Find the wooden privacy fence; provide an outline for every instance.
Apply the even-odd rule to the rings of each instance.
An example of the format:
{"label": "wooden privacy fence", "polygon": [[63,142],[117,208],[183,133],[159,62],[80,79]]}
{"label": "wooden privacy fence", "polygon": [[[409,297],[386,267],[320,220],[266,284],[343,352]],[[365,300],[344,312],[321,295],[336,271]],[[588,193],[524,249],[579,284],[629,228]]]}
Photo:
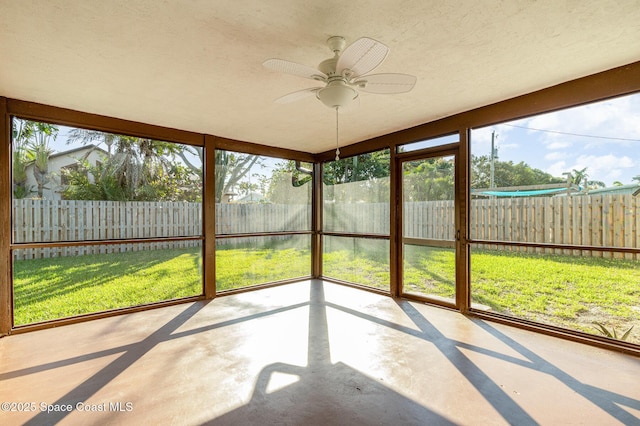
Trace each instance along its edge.
{"label": "wooden privacy fence", "polygon": [[33,242],[105,240],[110,239],[146,238],[189,236],[201,235],[202,209],[200,203],[149,202],[85,201],[69,200],[42,200],[22,199],[13,201],[13,239],[14,243]]}
{"label": "wooden privacy fence", "polygon": [[311,231],[311,204],[274,204],[248,203],[246,204],[216,204],[216,234],[225,234],[298,231]]}
{"label": "wooden privacy fence", "polygon": [[390,209],[389,203],[361,203],[325,202],[324,207],[323,216],[324,230],[330,232],[360,233],[367,234],[379,234],[388,235],[390,231],[389,215]]}
{"label": "wooden privacy fence", "polygon": [[[202,211],[200,203],[90,201],[70,200],[45,200],[22,199],[13,201],[13,243],[81,241],[194,236],[201,235]],[[14,250],[14,260],[41,258],[161,249],[194,247],[201,245],[199,240],[154,243],[91,245]]]}
{"label": "wooden privacy fence", "polygon": [[[640,248],[640,199],[630,195],[597,195],[558,197],[472,200],[471,205],[471,239],[633,248]],[[41,200],[24,199],[13,201],[13,242],[18,243],[140,238],[185,237],[202,235],[202,207],[200,203],[166,202],[132,202]],[[309,230],[311,213],[309,204],[217,204],[216,209],[216,234],[226,234]],[[377,234],[389,234],[389,203],[351,203],[324,203],[324,226],[326,231]],[[406,238],[451,239],[455,236],[453,201],[407,203],[403,207]],[[23,259],[143,250],[200,246],[201,241],[177,241],[169,242],[87,246],[14,250],[14,258]],[[571,253],[571,251],[511,246],[510,250],[544,253]],[[574,251],[574,254],[586,256],[613,256],[604,252]],[[640,258],[629,254],[614,257]],[[230,240],[220,239],[217,243],[224,244]],[[487,244],[479,248],[496,248]]]}
{"label": "wooden privacy fence", "polygon": [[[630,248],[640,248],[640,199],[630,194],[596,195],[526,198],[473,200],[471,204],[471,239],[540,243]],[[589,251],[511,247],[510,250],[542,253],[571,254],[597,257],[640,258],[638,255]],[[485,246],[480,248],[492,248]]]}
{"label": "wooden privacy fence", "polygon": [[[623,194],[556,197],[516,198],[500,198],[476,200],[471,200],[471,239],[486,240],[630,248],[640,248],[640,199],[630,194]],[[403,205],[404,236],[408,238],[437,239],[453,239],[455,234],[453,201],[409,202]],[[355,203],[351,204],[325,204],[325,230],[336,231],[389,234],[389,206],[385,203],[372,203],[364,204]],[[601,257],[634,258],[640,259],[640,255],[613,253],[598,251],[567,250],[521,247],[508,247],[506,250],[542,253],[559,253]],[[477,248],[498,248],[498,245],[481,245]]]}
{"label": "wooden privacy fence", "polygon": [[[202,203],[168,202],[135,202],[19,199],[13,201],[13,243],[84,241],[202,236]],[[310,229],[310,205],[248,204],[217,204],[216,209],[216,234],[229,233],[271,232]],[[175,248],[195,247],[202,245],[199,240],[182,241],[154,242],[130,244],[91,245],[14,250],[14,256],[16,260],[78,255]],[[246,238],[241,241],[246,244],[254,241]],[[226,244],[228,240],[221,239],[217,244]]]}

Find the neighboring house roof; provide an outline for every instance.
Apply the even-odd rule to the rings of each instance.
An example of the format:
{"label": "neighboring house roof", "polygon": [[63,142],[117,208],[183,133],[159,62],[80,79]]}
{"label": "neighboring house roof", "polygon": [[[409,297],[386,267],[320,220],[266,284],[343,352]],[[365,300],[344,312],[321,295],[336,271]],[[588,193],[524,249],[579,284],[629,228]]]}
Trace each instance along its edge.
{"label": "neighboring house roof", "polygon": [[[60,158],[67,157],[77,162],[78,159],[82,157],[82,155],[78,156],[74,156],[74,154],[82,153],[85,157],[92,152],[97,152],[104,153],[105,155],[109,154],[105,150],[93,144],[90,144],[85,146],[75,148],[65,151],[57,152],[53,153],[49,156],[49,160]],[[34,161],[30,161],[25,167],[29,168],[34,166]]]}
{"label": "neighboring house roof", "polygon": [[538,190],[516,191],[490,191],[474,192],[473,195],[480,195],[502,197],[527,197],[545,195],[551,195],[563,192],[566,196],[567,188],[556,188],[554,189],[542,189]]}
{"label": "neighboring house roof", "polygon": [[589,190],[588,193],[590,195],[601,194],[599,195],[610,194],[631,194],[636,195],[640,194],[640,183],[635,183],[633,184],[621,185],[604,188]]}
{"label": "neighboring house roof", "polygon": [[107,155],[107,151],[93,144],[83,146],[64,151],[54,153],[50,155],[50,158],[55,158],[65,156],[70,156],[77,153],[84,152],[99,151]]}
{"label": "neighboring house roof", "polygon": [[235,203],[255,203],[264,201],[264,197],[260,194],[258,193],[252,192],[239,198],[233,201]]}

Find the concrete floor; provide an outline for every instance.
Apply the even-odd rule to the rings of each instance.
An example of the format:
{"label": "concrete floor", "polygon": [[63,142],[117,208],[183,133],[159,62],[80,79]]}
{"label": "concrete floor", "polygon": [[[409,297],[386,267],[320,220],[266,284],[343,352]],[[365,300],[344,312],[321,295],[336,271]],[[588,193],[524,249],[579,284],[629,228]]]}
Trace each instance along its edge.
{"label": "concrete floor", "polygon": [[640,424],[640,359],[506,326],[468,318],[454,312],[319,281],[308,281],[201,302],[180,305],[8,337],[0,340],[0,401],[18,402],[7,408],[23,412],[0,412],[0,424],[115,424],[344,425],[465,424],[469,425],[532,424]]}

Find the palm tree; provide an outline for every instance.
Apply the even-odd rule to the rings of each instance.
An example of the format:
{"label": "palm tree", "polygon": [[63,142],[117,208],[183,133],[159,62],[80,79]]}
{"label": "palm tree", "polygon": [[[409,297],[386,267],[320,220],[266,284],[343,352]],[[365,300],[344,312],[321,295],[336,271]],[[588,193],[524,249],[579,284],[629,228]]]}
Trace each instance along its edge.
{"label": "palm tree", "polygon": [[12,190],[14,198],[18,199],[25,198],[32,193],[32,189],[27,187],[27,167],[29,160],[27,156],[27,144],[32,132],[33,128],[29,121],[13,118],[12,141],[12,179],[13,188]]}
{"label": "palm tree", "polygon": [[13,192],[15,198],[23,198],[29,195],[33,192],[31,188],[26,188],[27,174],[26,169],[30,162],[35,166],[33,172],[37,185],[37,193],[39,198],[43,198],[45,186],[50,180],[50,176],[48,170],[49,158],[52,152],[48,142],[57,137],[58,127],[47,123],[18,119],[14,119],[13,136],[13,156],[12,160],[13,174]]}
{"label": "palm tree", "polygon": [[588,177],[587,171],[587,167],[584,168],[580,170],[574,169],[571,171],[570,176],[572,180],[572,184],[580,186]]}
{"label": "palm tree", "polygon": [[33,192],[32,188],[27,188],[27,179],[28,179],[26,167],[28,163],[27,152],[25,147],[19,145],[14,147],[12,155],[12,171],[13,197],[16,199],[20,199],[28,197]]}
{"label": "palm tree", "polygon": [[43,194],[45,186],[50,180],[48,169],[49,158],[52,152],[47,142],[43,141],[30,144],[31,149],[28,153],[29,158],[33,161],[34,167],[33,173],[36,181],[38,198],[43,198]]}
{"label": "palm tree", "polygon": [[589,176],[587,172],[587,167],[580,170],[573,169],[570,175],[572,178],[572,184],[579,186],[582,184],[584,184],[587,190],[602,188],[606,188],[606,184],[603,181],[589,180],[588,179]]}
{"label": "palm tree", "polygon": [[34,169],[33,173],[37,184],[37,192],[39,198],[43,198],[43,191],[46,184],[50,181],[50,177],[48,171],[49,158],[52,152],[53,152],[49,145],[49,141],[57,137],[58,130],[57,126],[52,125],[40,122],[35,122],[35,130],[29,143],[29,150],[28,155],[29,159],[33,161],[34,165]]}

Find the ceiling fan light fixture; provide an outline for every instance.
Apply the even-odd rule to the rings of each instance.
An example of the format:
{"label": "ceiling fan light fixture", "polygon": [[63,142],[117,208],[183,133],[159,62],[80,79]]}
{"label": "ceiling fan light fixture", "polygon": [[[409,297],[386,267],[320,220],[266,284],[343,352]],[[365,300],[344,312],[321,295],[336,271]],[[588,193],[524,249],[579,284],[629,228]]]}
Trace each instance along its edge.
{"label": "ceiling fan light fixture", "polygon": [[342,81],[332,81],[325,87],[317,91],[316,94],[317,98],[326,106],[332,108],[344,108],[349,106],[358,96],[358,92],[354,89]]}

